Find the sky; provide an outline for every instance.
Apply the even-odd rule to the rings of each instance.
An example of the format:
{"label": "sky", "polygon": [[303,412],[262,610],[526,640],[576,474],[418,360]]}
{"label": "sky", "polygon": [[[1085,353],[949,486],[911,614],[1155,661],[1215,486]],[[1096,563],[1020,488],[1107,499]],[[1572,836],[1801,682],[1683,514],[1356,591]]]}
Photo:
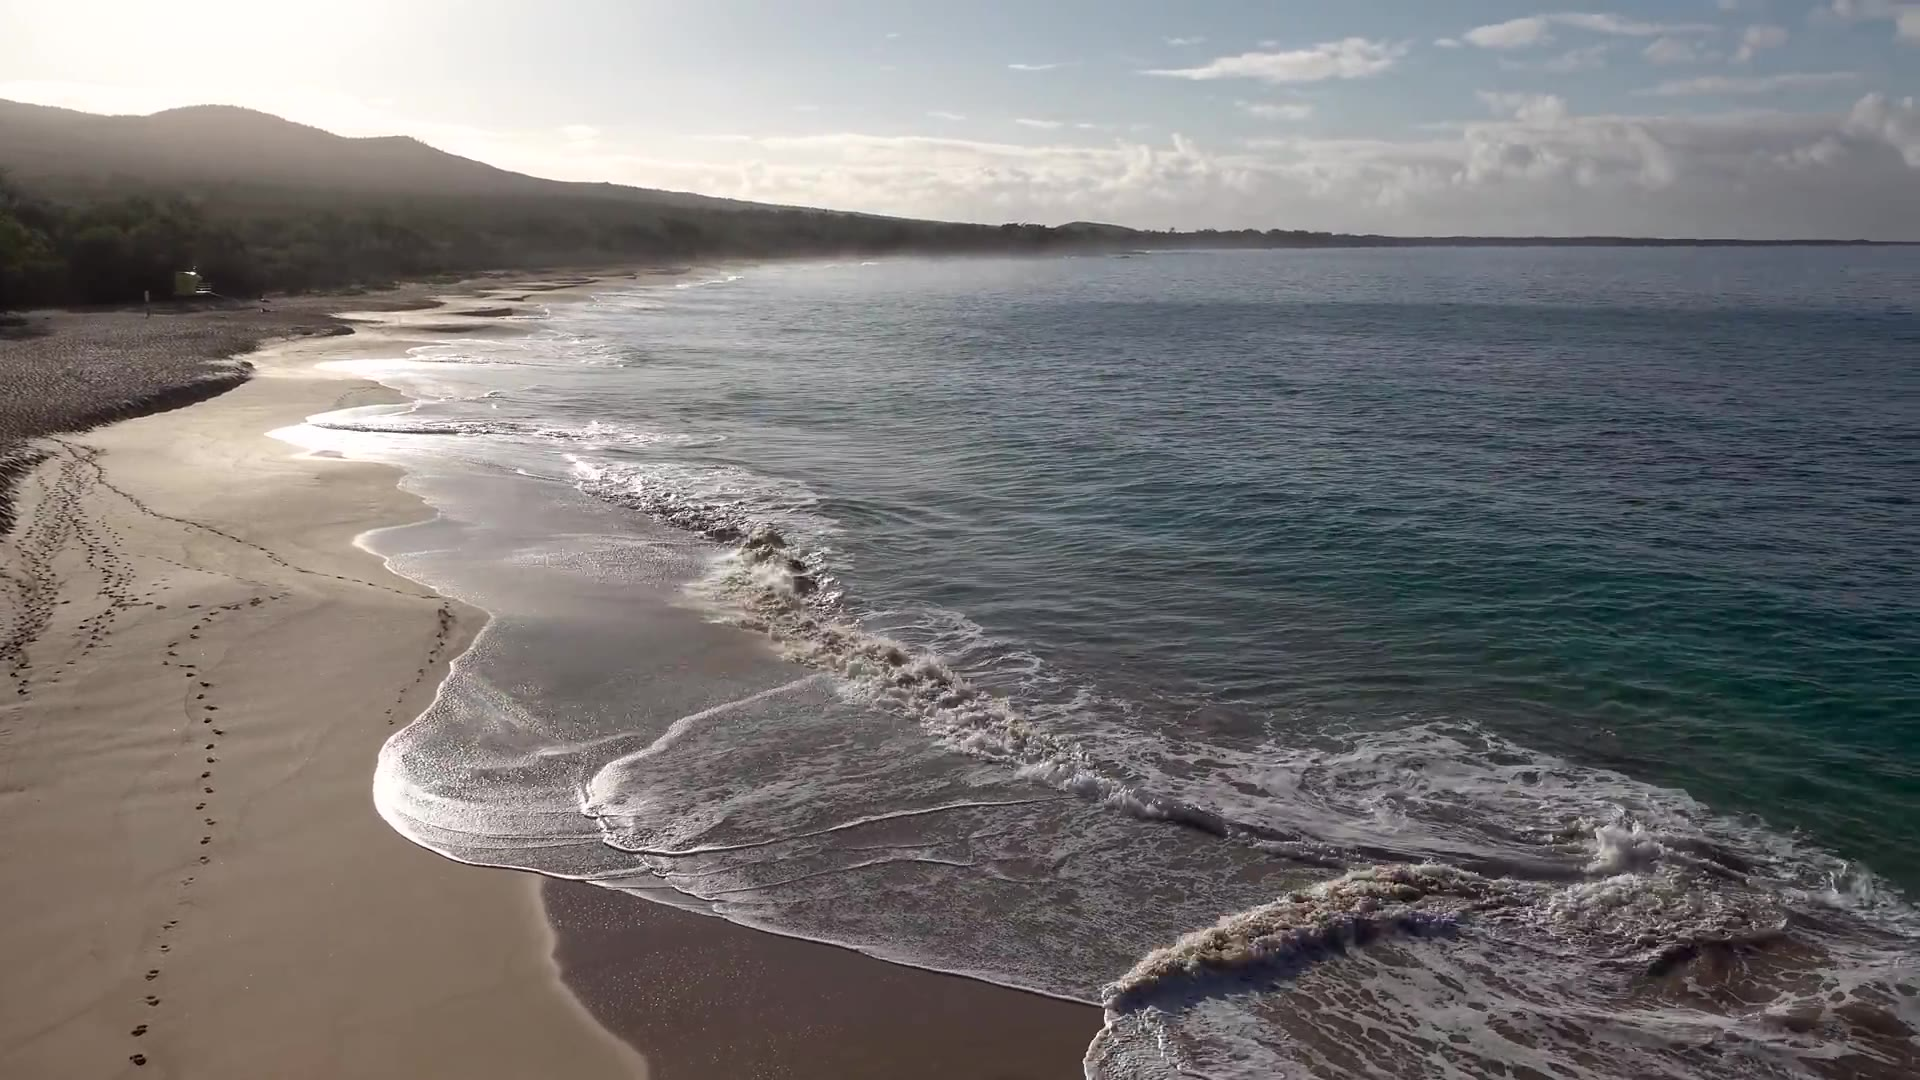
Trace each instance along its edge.
{"label": "sky", "polygon": [[1573,10],[1529,0],[1026,0],[895,0],[545,0],[332,0],[328,3],[0,0],[0,98],[123,114],[208,102],[250,106],[350,136],[408,134],[452,152],[539,176],[632,184],[783,203],[985,222],[1099,220],[1150,228],[1297,228],[1413,234],[1597,234],[1920,238],[1920,0],[1624,0]]}

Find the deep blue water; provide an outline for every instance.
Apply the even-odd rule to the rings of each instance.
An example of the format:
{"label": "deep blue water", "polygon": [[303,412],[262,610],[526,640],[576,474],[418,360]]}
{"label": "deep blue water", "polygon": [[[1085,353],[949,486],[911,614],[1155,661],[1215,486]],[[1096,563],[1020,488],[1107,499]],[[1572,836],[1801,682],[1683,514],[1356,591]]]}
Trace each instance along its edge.
{"label": "deep blue water", "polygon": [[[779,931],[1109,1006],[1109,1028],[1089,1054],[1089,1076],[1268,1075],[1291,1062],[1321,1075],[1423,1075],[1436,1054],[1476,1077],[1523,1063],[1565,1076],[1899,1076],[1920,1063],[1903,1032],[1915,1022],[1913,890],[1920,876],[1920,253],[1901,249],[1535,250],[1166,253],[1135,257],[769,265],[554,304],[489,338],[450,337],[369,369],[422,400],[320,421],[387,441],[347,449],[402,460],[465,539],[402,543],[400,566],[486,605],[497,620],[437,708],[383,760],[383,811],[416,838],[463,857],[591,877]],[[754,668],[716,637],[688,660],[591,605],[638,603],[675,581],[705,622],[745,628],[778,667]],[[534,548],[589,566],[521,587]],[[1236,912],[1199,963],[1172,939]],[[1212,985],[1196,971],[1262,971],[1267,982]],[[517,475],[512,500],[461,476]],[[575,845],[585,815],[606,844]],[[1414,944],[1345,948],[1410,933]]]}

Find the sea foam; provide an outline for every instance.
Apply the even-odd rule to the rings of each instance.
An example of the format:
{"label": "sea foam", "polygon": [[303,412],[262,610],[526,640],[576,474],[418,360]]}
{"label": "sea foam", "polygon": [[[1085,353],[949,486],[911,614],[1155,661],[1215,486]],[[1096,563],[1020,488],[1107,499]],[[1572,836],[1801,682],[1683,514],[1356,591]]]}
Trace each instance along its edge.
{"label": "sea foam", "polygon": [[[726,468],[612,468],[575,461],[580,486],[722,545],[690,593],[711,616],[767,636],[786,659],[836,676],[844,694],[912,718],[939,744],[1140,819],[1176,824],[1297,862],[1346,870],[1151,950],[1101,991],[1109,1026],[1088,1054],[1090,1077],[1202,1075],[1196,1061],[1238,1061],[1204,1075],[1266,1077],[1278,1069],[1350,1070],[1358,1058],[1258,1048],[1328,1038],[1330,1029],[1290,1029],[1260,1002],[1302,979],[1331,979],[1339,994],[1365,993],[1348,1020],[1415,1055],[1432,993],[1465,993],[1507,1016],[1505,1036],[1464,1035],[1449,1075],[1492,1076],[1514,1059],[1594,1080],[1607,1076],[1559,1028],[1582,1011],[1615,1009],[1622,1019],[1596,1038],[1655,1076],[1792,1075],[1839,1044],[1865,1059],[1901,1065],[1914,1059],[1904,1043],[1920,1025],[1902,986],[1912,987],[1910,910],[1857,868],[1751,823],[1718,817],[1683,794],[1532,753],[1469,725],[1425,723],[1312,746],[1185,750],[1132,730],[1123,746],[1055,728],[1013,697],[978,687],[943,658],[866,629],[851,612],[831,544],[833,529],[806,490]],[[1767,1022],[1729,1005],[1748,993],[1778,995],[1780,1009],[1886,1016],[1880,1031],[1829,1026],[1820,1045],[1763,1037]],[[1667,1044],[1701,1031],[1729,1031],[1754,1045],[1720,1065]],[[1516,995],[1504,970],[1523,956],[1537,969],[1524,977],[1566,981]],[[1803,914],[1813,904],[1841,928],[1808,929]],[[1154,771],[1151,761],[1200,760],[1211,767]],[[1365,956],[1402,944],[1386,967]],[[1404,861],[1355,866],[1370,854]],[[1830,997],[1813,1006],[1808,986]]]}

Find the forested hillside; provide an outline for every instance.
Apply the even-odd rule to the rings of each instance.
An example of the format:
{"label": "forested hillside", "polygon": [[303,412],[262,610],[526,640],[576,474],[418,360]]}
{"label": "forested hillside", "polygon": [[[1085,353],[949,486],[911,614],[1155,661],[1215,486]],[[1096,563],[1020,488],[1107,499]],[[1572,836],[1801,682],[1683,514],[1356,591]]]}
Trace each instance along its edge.
{"label": "forested hillside", "polygon": [[557,182],[507,172],[402,138],[349,139],[247,110],[205,106],[138,117],[110,117],[0,101],[0,308],[49,304],[121,302],[168,294],[174,270],[195,267],[225,295],[301,291],[496,268],[651,259],[853,252],[1030,250],[1053,245],[1112,241],[1087,229],[956,224],[774,206],[612,185]]}

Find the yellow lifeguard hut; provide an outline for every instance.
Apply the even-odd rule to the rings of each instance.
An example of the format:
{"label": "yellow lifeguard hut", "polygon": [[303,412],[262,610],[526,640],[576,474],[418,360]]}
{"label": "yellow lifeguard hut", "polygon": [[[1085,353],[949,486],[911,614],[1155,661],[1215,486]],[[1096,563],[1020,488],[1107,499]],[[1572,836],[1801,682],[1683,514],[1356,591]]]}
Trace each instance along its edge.
{"label": "yellow lifeguard hut", "polygon": [[196,270],[184,270],[175,272],[173,279],[173,294],[176,298],[189,297],[211,292],[211,288],[202,276]]}

